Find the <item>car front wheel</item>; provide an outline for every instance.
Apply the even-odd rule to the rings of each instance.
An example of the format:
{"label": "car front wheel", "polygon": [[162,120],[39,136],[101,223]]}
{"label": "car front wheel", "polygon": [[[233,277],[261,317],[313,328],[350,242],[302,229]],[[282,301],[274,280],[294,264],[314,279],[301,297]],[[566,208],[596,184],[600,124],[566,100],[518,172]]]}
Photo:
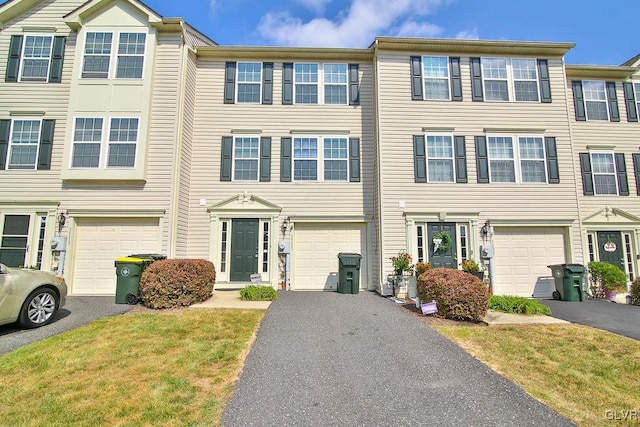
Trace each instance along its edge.
{"label": "car front wheel", "polygon": [[28,296],[23,305],[19,317],[19,322],[22,327],[27,328],[34,328],[46,325],[52,321],[59,306],[59,300],[57,295],[53,290],[45,288],[41,288],[35,290]]}

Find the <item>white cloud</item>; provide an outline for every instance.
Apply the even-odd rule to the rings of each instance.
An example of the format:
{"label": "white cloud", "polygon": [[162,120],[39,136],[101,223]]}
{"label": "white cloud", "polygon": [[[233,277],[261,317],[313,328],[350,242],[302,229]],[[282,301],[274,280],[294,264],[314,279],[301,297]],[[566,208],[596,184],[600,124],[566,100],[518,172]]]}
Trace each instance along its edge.
{"label": "white cloud", "polygon": [[[452,0],[351,0],[350,7],[339,12],[335,20],[319,17],[306,21],[287,12],[267,13],[261,20],[258,26],[259,33],[266,39],[276,44],[290,46],[367,47],[377,35],[431,36],[443,32],[437,25],[412,21],[404,22],[410,16],[415,20],[416,16],[426,16]],[[326,3],[326,0],[299,0],[308,3]]]}
{"label": "white cloud", "polygon": [[209,7],[211,12],[215,12],[217,6],[218,0],[209,0]]}
{"label": "white cloud", "polygon": [[470,30],[465,30],[461,31],[456,34],[455,38],[460,39],[479,39],[478,28],[474,28]]}
{"label": "white cloud", "polygon": [[297,0],[297,2],[303,5],[311,10],[315,12],[320,13],[324,10],[326,5],[332,1],[333,0]]}

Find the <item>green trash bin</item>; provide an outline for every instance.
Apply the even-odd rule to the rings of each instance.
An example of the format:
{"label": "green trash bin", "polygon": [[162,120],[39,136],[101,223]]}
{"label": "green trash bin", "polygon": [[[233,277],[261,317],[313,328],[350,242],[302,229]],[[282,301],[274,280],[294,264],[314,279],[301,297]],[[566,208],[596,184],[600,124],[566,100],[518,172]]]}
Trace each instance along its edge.
{"label": "green trash bin", "polygon": [[361,255],[356,253],[338,253],[339,264],[338,287],[338,293],[349,294],[358,294],[360,286],[360,272],[359,274],[360,269]]}
{"label": "green trash bin", "polygon": [[149,258],[125,257],[115,259],[116,274],[117,278],[115,304],[127,304],[134,305],[139,302],[139,286],[141,275],[144,270],[153,260]]}
{"label": "green trash bin", "polygon": [[570,301],[576,302],[580,301],[584,301],[584,297],[583,282],[586,269],[582,264],[559,264],[557,265],[549,265],[548,268],[552,269],[552,274],[554,278],[556,290],[553,293],[553,298],[557,300]]}

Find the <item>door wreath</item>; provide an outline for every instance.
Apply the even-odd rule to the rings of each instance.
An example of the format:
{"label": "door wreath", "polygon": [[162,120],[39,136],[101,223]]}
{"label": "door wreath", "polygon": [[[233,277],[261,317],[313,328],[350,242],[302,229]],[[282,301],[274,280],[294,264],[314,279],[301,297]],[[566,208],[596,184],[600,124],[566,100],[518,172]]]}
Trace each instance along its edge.
{"label": "door wreath", "polygon": [[449,233],[445,231],[441,231],[434,235],[433,239],[434,249],[434,253],[439,252],[444,252],[448,251],[451,247],[452,243],[452,239]]}

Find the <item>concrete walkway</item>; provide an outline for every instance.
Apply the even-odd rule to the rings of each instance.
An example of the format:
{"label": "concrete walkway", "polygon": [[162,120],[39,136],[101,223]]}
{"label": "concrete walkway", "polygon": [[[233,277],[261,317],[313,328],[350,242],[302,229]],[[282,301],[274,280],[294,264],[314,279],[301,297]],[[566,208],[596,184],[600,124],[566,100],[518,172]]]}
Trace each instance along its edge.
{"label": "concrete walkway", "polygon": [[502,377],[430,328],[386,299],[368,291],[355,295],[308,292],[279,292],[279,296],[267,311],[233,396],[226,406],[221,421],[222,426],[283,426],[294,425],[353,426],[470,425],[479,426],[572,425],[572,423],[529,396],[518,386]]}
{"label": "concrete walkway", "polygon": [[244,301],[241,299],[239,290],[214,290],[213,295],[210,299],[202,303],[192,305],[191,308],[220,308],[243,309],[260,309],[265,310],[270,306],[271,302],[269,301]]}

